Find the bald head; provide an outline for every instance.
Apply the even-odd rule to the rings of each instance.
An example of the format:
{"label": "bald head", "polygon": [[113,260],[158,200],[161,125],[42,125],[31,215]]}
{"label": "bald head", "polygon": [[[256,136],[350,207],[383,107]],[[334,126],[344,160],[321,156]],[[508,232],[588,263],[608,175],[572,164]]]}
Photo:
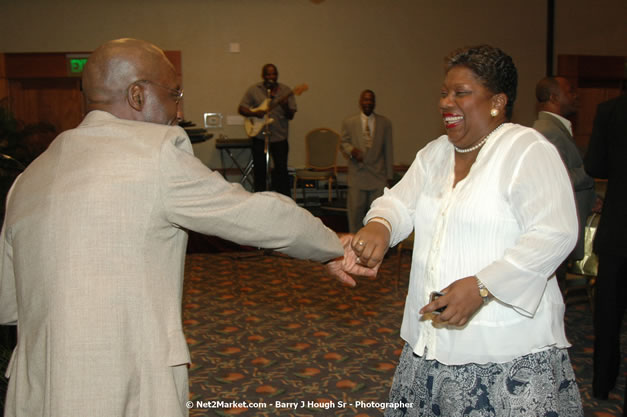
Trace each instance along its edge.
{"label": "bald head", "polygon": [[[143,120],[139,115],[133,115],[131,110],[142,111],[137,105],[141,106],[145,101],[143,96],[144,92],[142,87],[141,96],[132,96],[131,86],[139,80],[146,80],[156,83],[176,83],[176,73],[174,68],[160,48],[148,42],[135,39],[125,38],[107,42],[96,49],[89,58],[82,75],[83,92],[88,111],[95,110],[102,110],[107,111],[119,117],[134,120]],[[175,86],[167,85],[168,89]]]}

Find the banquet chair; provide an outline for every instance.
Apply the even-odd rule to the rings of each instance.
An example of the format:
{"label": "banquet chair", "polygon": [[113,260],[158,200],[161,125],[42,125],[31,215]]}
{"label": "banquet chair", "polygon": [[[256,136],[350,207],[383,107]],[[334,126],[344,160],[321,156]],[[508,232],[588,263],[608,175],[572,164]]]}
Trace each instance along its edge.
{"label": "banquet chair", "polygon": [[[339,134],[331,129],[325,128],[318,128],[311,131],[305,136],[306,162],[304,169],[299,169],[294,172],[294,197],[296,194],[297,186],[299,181],[314,181],[317,185],[319,181],[328,181],[328,201],[332,201],[333,184],[336,180],[337,168],[337,156],[339,152],[340,138]],[[305,202],[306,196],[306,187],[303,183],[302,189],[303,197],[303,202]]]}
{"label": "banquet chair", "polygon": [[584,230],[584,258],[580,260],[573,262],[567,270],[565,282],[563,284],[562,292],[565,304],[570,304],[579,300],[583,297],[575,297],[574,294],[583,294],[589,303],[593,308],[594,294],[594,288],[596,281],[598,266],[598,257],[593,251],[594,239],[600,218],[600,214],[596,213],[592,213],[587,219],[586,226]]}

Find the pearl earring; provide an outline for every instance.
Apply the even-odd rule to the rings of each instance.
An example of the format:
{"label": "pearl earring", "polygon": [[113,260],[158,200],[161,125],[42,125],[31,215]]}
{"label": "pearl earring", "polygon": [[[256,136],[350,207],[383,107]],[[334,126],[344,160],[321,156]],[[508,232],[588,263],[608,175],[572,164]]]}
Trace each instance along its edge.
{"label": "pearl earring", "polygon": [[492,109],[491,109],[490,113],[492,117],[494,117],[498,116],[499,112],[499,110],[495,108],[494,108]]}

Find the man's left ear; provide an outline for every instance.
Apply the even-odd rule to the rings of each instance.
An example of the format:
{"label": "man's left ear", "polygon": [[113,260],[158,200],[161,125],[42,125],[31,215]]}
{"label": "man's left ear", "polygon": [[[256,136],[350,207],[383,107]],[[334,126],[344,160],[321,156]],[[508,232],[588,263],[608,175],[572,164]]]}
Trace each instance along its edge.
{"label": "man's left ear", "polygon": [[144,91],[143,87],[140,84],[136,83],[130,86],[128,90],[127,96],[127,100],[130,106],[137,111],[142,111],[145,102]]}

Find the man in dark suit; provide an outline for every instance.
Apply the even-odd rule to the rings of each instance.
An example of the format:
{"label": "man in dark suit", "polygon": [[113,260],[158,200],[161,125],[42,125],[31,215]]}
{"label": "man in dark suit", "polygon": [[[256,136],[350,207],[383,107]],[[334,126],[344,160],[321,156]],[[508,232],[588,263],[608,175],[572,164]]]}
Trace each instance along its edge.
{"label": "man in dark suit", "polygon": [[374,113],[376,102],[375,93],[371,90],[364,90],[360,96],[359,105],[361,109],[360,113],[345,119],[342,124],[341,152],[348,160],[348,184],[349,188],[347,201],[349,232],[356,233],[363,225],[362,221],[372,202],[382,194],[385,187],[393,179],[393,159],[392,124],[386,117]]}
{"label": "man in dark suit", "polygon": [[606,195],[599,226],[595,237],[594,248],[599,257],[599,266],[595,296],[594,329],[595,334],[593,378],[593,396],[605,400],[615,385],[622,356],[620,350],[620,331],[627,298],[627,201],[627,169],[625,169],[625,156],[627,152],[627,94],[602,103],[598,106],[588,150],[585,159],[585,169],[592,177],[608,179]]}
{"label": "man in dark suit", "polygon": [[[584,255],[584,231],[587,218],[592,209],[595,201],[594,180],[585,172],[582,157],[573,139],[571,122],[567,119],[576,113],[578,105],[577,95],[567,79],[560,77],[546,77],[539,81],[536,87],[536,96],[538,103],[538,118],[534,123],[532,127],[546,137],[557,149],[567,169],[574,190],[579,222],[579,236],[577,244],[570,257],[574,260],[582,259]],[[562,269],[561,278],[558,270],[558,278],[563,279],[565,274],[565,268]]]}

